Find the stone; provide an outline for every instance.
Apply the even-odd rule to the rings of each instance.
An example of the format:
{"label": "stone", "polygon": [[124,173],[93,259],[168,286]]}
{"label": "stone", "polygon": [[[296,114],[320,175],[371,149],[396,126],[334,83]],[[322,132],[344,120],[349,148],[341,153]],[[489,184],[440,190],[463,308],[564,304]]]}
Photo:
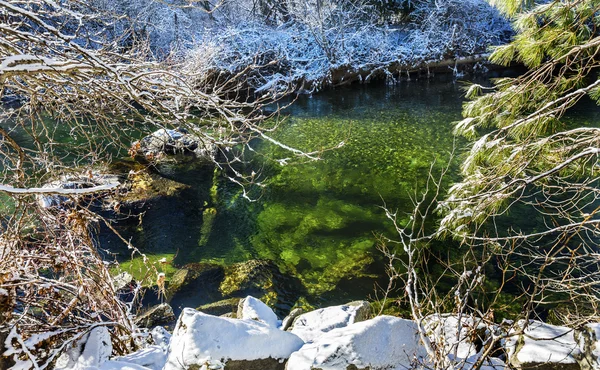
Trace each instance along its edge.
{"label": "stone", "polygon": [[185,265],[182,269],[175,272],[168,283],[167,292],[167,301],[175,306],[182,305],[190,295],[198,294],[198,290],[202,287],[203,291],[215,300],[223,298],[218,289],[224,277],[224,269],[221,265],[210,263],[193,263]]}
{"label": "stone", "polygon": [[352,369],[386,370],[390,369],[411,368],[413,363],[425,361],[427,354],[420,342],[416,323],[412,321],[389,316],[378,316],[376,318],[339,328],[333,329],[319,336],[314,342],[305,344],[301,349],[291,355],[286,366],[286,370]]}
{"label": "stone", "polygon": [[259,299],[274,309],[275,313],[281,316],[285,316],[303,292],[303,287],[300,281],[296,278],[282,273],[279,269],[272,261],[258,260],[249,260],[249,261],[238,263],[225,267],[225,276],[219,287],[220,292],[225,296],[240,297],[242,298],[250,295]]}
{"label": "stone", "polygon": [[238,306],[241,300],[240,298],[231,298],[207,304],[197,307],[197,310],[205,313],[217,316],[229,315],[230,313],[233,317],[237,317],[236,312],[237,314]]}
{"label": "stone", "polygon": [[133,277],[130,273],[126,272],[123,272],[113,277],[113,285],[116,291],[118,291],[130,285],[133,281]]}
{"label": "stone", "polygon": [[226,370],[230,368],[237,369],[281,369],[279,363],[287,358],[304,344],[302,340],[293,334],[277,329],[258,321],[234,319],[212,316],[191,309],[185,308],[179,318],[170,343],[167,361],[163,370],[179,370],[198,369],[204,365],[210,368],[218,368],[224,365]]}
{"label": "stone", "polygon": [[148,328],[153,327],[159,325],[163,325],[168,324],[175,320],[175,316],[172,308],[169,304],[165,303],[160,304],[150,308],[140,315],[138,315],[134,322],[139,326]]}
{"label": "stone", "polygon": [[525,321],[520,319],[515,328],[511,330],[504,344],[507,354],[508,363],[512,366],[517,369],[558,370],[582,370],[576,358],[581,356],[581,349],[574,337],[574,330],[566,327],[556,326],[533,320],[530,320],[523,333],[519,333],[525,326]]}
{"label": "stone", "polygon": [[444,353],[448,355],[452,361],[460,361],[468,358],[478,353],[481,346],[491,334],[490,329],[480,320],[478,320],[469,315],[464,315],[460,316],[452,314],[434,314],[423,318],[423,326],[426,334],[433,343],[435,343],[437,348],[443,349]]}
{"label": "stone", "polygon": [[289,314],[289,315],[284,318],[282,322],[281,329],[282,330],[286,330],[290,329],[295,318],[299,316],[304,313],[304,310],[300,307],[292,310]]}
{"label": "stone", "polygon": [[248,296],[239,302],[237,314],[237,318],[246,320],[250,320],[259,321],[264,323],[276,329],[279,325],[278,319],[275,313],[265,304],[261,301],[251,296]]}
{"label": "stone", "polygon": [[290,332],[296,334],[306,342],[312,342],[322,335],[334,329],[344,327],[355,323],[365,319],[370,313],[370,305],[364,301],[360,301],[345,305],[327,307],[319,309],[299,315],[294,321]]}
{"label": "stone", "polygon": [[162,155],[185,154],[193,154],[196,158],[208,161],[214,160],[217,151],[217,147],[214,142],[206,138],[203,139],[196,135],[188,133],[185,129],[160,129],[132,144],[131,150],[132,154],[141,154],[147,158],[152,159],[157,159]]}
{"label": "stone", "polygon": [[96,368],[108,360],[112,352],[112,346],[110,334],[107,328],[103,326],[99,326],[94,328],[73,346],[64,352],[57,360],[54,368],[57,370],[62,370],[85,369]]}

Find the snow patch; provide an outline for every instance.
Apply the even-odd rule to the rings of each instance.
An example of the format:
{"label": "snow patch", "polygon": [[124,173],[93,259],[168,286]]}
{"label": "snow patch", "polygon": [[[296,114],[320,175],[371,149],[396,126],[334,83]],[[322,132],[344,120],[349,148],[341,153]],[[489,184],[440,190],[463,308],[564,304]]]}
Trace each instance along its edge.
{"label": "snow patch", "polygon": [[306,342],[313,342],[325,333],[337,328],[345,327],[356,322],[357,314],[362,306],[340,305],[315,310],[301,315],[296,318],[292,325],[291,332],[299,337]]}

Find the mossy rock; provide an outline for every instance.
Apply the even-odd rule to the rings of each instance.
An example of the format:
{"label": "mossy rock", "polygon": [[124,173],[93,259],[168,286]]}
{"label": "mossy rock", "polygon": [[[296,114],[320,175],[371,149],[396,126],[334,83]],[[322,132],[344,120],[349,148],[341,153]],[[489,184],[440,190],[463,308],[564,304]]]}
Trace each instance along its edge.
{"label": "mossy rock", "polygon": [[270,261],[262,260],[251,260],[244,262],[231,265],[225,268],[225,278],[221,283],[219,289],[224,296],[238,297],[242,298],[251,295],[261,300],[273,308],[276,313],[281,316],[285,316],[290,310],[299,297],[303,294],[304,290],[303,286],[297,278],[284,274],[280,271],[276,264]]}
{"label": "mossy rock", "polygon": [[210,263],[194,263],[186,265],[181,269],[174,273],[169,282],[167,290],[167,297],[169,302],[179,295],[183,295],[192,294],[202,286],[209,289],[203,289],[211,291],[218,292],[218,288],[224,277],[224,270],[221,265]]}
{"label": "mossy rock", "polygon": [[234,317],[238,316],[235,314],[238,308],[238,305],[242,298],[229,298],[223,300],[199,306],[195,309],[204,313],[217,316],[221,316],[227,314],[233,314],[233,318]]}

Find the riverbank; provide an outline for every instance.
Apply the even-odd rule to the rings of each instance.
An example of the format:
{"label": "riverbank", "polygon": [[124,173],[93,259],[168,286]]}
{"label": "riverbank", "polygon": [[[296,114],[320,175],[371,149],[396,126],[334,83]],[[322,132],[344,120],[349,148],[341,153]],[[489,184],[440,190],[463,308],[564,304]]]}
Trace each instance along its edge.
{"label": "riverbank", "polygon": [[571,328],[549,325],[535,320],[495,324],[479,317],[468,315],[436,314],[425,317],[421,323],[390,316],[372,316],[370,305],[363,300],[307,312],[297,309],[281,321],[270,308],[249,295],[230,311],[218,317],[188,308],[182,312],[172,334],[161,327],[154,327],[148,334],[147,344],[136,352],[125,356],[111,357],[112,349],[109,332],[105,327],[94,328],[73,350],[66,353],[58,360],[56,369],[67,370],[97,368],[101,370],[118,369],[153,370],[189,370],[193,369],[264,370],[368,369],[373,370],[442,368],[499,370],[509,368],[554,370],[599,368],[600,324],[589,324],[580,328]]}

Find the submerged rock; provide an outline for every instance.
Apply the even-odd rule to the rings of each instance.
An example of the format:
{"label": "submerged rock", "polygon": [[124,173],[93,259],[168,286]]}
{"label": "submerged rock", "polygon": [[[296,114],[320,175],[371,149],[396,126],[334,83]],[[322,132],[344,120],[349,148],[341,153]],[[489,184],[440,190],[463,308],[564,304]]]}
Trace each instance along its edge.
{"label": "submerged rock", "polygon": [[223,266],[217,264],[207,263],[194,263],[186,265],[172,276],[168,284],[167,293],[167,298],[169,302],[177,301],[181,298],[183,298],[198,291],[198,286],[203,286],[205,291],[211,292],[215,295],[218,294],[218,288],[224,277],[224,271]]}
{"label": "submerged rock", "polygon": [[150,308],[140,315],[135,319],[135,323],[140,326],[148,328],[153,327],[158,325],[162,325],[170,323],[175,320],[175,316],[172,308],[169,304],[165,303],[160,304]]}
{"label": "submerged rock", "polygon": [[234,317],[237,317],[238,306],[241,300],[240,298],[231,298],[207,304],[197,307],[197,310],[211,315],[220,316],[230,314]]}
{"label": "submerged rock", "polygon": [[214,161],[217,150],[217,146],[210,140],[206,138],[201,138],[195,134],[190,134],[184,129],[160,129],[132,144],[132,154],[141,154],[148,159],[158,159],[162,156],[166,155],[183,154],[189,154],[199,159],[206,161]]}
{"label": "submerged rock", "polygon": [[262,260],[250,260],[245,262],[235,264],[225,267],[225,278],[221,283],[219,289],[224,296],[243,297],[250,295],[259,299],[274,308],[275,312],[283,316],[288,313],[294,303],[303,292],[303,286],[297,278],[283,274],[273,262]]}
{"label": "submerged rock", "polygon": [[309,312],[298,316],[294,321],[292,325],[291,332],[297,335],[306,342],[312,342],[316,340],[325,333],[337,328],[341,328],[367,319],[370,314],[370,305],[365,301],[358,301],[344,305],[328,307]]}
{"label": "submerged rock", "polygon": [[273,369],[281,369],[281,360],[285,360],[303,345],[303,341],[293,334],[277,329],[258,321],[233,319],[213,316],[186,308],[179,318],[170,343],[168,357],[164,370],[185,370],[199,368],[204,365],[210,368],[216,368],[224,364],[226,369],[234,368],[241,369],[247,369],[258,368],[266,370]]}
{"label": "submerged rock", "polygon": [[412,368],[413,364],[424,361],[427,354],[424,348],[420,343],[416,324],[412,321],[389,316],[380,316],[373,319],[331,330],[317,338],[314,342],[305,344],[301,349],[290,356],[286,368],[288,370],[344,369],[358,369],[381,370],[405,368]]}

